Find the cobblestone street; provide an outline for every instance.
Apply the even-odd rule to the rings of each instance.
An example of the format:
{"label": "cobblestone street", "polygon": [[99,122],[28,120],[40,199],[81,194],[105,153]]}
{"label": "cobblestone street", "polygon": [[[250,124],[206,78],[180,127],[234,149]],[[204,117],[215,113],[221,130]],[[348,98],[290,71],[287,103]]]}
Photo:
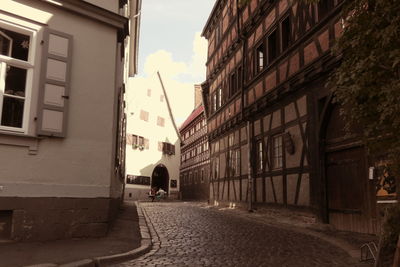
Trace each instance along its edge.
{"label": "cobblestone street", "polygon": [[151,252],[139,258],[116,266],[308,266],[355,266],[358,262],[350,256],[343,250],[317,238],[284,228],[246,219],[231,213],[224,213],[201,204],[191,203],[161,203],[141,203],[142,208],[149,222],[154,244]]}

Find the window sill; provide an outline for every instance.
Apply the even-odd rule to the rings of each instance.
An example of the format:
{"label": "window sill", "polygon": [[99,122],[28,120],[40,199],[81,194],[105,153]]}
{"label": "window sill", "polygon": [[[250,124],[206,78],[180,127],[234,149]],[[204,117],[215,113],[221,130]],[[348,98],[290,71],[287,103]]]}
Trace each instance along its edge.
{"label": "window sill", "polygon": [[20,146],[24,147],[28,147],[28,154],[31,155],[36,155],[38,152],[38,147],[40,138],[35,136],[31,136],[23,134],[17,133],[0,131],[0,145]]}

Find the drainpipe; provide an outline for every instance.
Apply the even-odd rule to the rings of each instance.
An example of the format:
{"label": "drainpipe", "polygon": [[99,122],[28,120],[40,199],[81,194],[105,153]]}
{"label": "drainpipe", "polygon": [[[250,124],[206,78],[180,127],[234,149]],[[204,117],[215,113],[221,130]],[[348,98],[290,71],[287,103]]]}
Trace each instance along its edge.
{"label": "drainpipe", "polygon": [[[236,22],[239,39],[242,44],[242,57],[241,78],[241,82],[240,86],[241,90],[241,114],[242,120],[244,117],[244,105],[245,101],[244,100],[245,96],[244,94],[245,90],[244,86],[245,74],[245,64],[246,46],[247,44],[245,36],[242,34],[240,26],[240,15],[239,0],[236,0],[236,14],[237,18]],[[248,186],[247,191],[248,189],[248,211],[251,212],[253,211],[253,202],[252,204],[253,190],[252,168],[251,159],[251,133],[250,124],[251,126],[250,117],[247,120],[247,133],[248,155]]]}
{"label": "drainpipe", "polygon": [[249,119],[247,122],[247,134],[248,154],[248,211],[251,212],[253,211],[252,197],[253,195],[253,184],[252,173],[251,154],[251,142],[250,133],[251,135],[250,124],[251,126]]}

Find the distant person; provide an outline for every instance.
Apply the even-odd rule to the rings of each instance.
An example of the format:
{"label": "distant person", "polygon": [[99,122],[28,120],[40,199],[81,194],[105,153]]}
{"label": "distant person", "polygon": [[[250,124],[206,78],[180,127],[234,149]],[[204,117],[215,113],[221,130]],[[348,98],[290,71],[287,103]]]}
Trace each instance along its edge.
{"label": "distant person", "polygon": [[165,191],[161,188],[157,191],[156,195],[157,199],[163,199],[165,197],[166,191]]}
{"label": "distant person", "polygon": [[158,189],[154,187],[152,188],[151,189],[148,194],[149,197],[152,201],[153,202],[156,196],[156,192],[157,190],[155,189]]}

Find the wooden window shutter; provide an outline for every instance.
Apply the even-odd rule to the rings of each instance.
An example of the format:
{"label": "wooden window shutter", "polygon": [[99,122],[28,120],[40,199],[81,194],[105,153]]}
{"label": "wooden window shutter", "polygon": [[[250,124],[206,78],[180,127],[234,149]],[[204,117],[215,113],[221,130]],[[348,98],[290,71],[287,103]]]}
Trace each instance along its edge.
{"label": "wooden window shutter", "polygon": [[67,117],[69,95],[71,69],[72,47],[72,36],[64,33],[55,31],[50,29],[46,29],[43,38],[43,49],[42,64],[39,91],[37,119],[37,134],[43,136],[66,137]]}

